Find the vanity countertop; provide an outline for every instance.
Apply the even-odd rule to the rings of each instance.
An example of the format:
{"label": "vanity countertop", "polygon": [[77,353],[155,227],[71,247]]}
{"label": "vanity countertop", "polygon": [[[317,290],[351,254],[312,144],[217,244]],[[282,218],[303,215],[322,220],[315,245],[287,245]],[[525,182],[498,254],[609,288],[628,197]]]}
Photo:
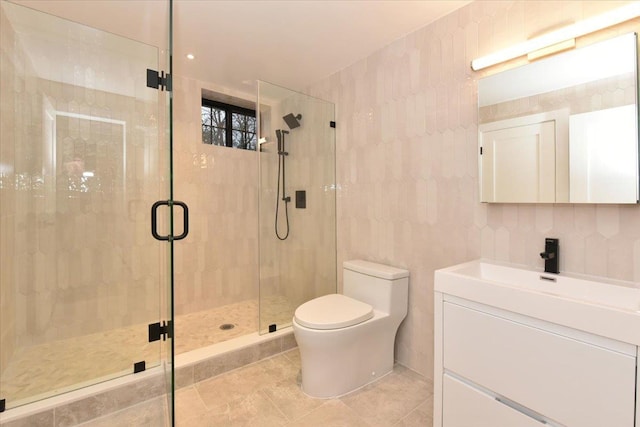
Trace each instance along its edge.
{"label": "vanity countertop", "polygon": [[480,260],[476,260],[435,271],[435,291],[573,328],[635,345],[640,345],[640,289],[636,283],[562,273],[558,274],[545,273],[524,267],[515,267]]}

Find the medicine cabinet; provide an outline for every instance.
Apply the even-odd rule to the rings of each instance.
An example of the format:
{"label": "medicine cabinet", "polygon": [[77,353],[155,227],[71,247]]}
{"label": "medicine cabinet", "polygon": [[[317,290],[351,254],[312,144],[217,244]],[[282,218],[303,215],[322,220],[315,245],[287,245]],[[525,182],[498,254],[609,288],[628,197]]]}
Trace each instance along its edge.
{"label": "medicine cabinet", "polygon": [[481,202],[514,203],[639,203],[637,47],[637,34],[631,33],[482,78],[478,81],[479,111],[479,166]]}

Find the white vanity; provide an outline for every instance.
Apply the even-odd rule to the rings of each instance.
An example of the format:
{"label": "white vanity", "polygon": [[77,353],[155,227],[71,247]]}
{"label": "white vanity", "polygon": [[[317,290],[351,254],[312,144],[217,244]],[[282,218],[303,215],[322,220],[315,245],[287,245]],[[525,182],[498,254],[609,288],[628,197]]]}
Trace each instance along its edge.
{"label": "white vanity", "polygon": [[636,366],[640,341],[640,290],[630,283],[609,281],[603,282],[498,265],[480,260],[435,271],[435,320],[434,427],[633,427],[640,424],[640,391]]}

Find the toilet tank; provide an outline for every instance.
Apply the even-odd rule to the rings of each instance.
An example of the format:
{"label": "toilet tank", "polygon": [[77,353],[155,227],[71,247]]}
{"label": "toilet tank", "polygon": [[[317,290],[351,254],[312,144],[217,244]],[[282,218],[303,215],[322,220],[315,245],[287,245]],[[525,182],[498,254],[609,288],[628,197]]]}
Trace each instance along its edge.
{"label": "toilet tank", "polygon": [[407,311],[409,270],[407,270],[376,263],[360,260],[352,260],[343,262],[343,294],[370,305],[376,310],[395,315],[405,316]]}

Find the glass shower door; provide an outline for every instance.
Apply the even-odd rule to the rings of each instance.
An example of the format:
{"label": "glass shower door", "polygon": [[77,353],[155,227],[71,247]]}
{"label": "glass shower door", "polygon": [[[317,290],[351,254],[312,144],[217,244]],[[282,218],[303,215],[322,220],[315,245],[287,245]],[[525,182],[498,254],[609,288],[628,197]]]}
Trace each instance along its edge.
{"label": "glass shower door", "polygon": [[[147,69],[158,70],[164,57],[156,47],[1,0],[0,23],[0,226],[0,397],[7,409],[124,375],[157,367],[172,354],[159,341],[149,342],[148,324],[170,320],[171,288],[170,245],[153,239],[150,230],[150,206],[157,200],[171,198],[169,107],[166,92],[147,87]],[[169,235],[169,219],[160,218],[159,233]],[[168,1],[153,5],[170,7]]]}
{"label": "glass shower door", "polygon": [[259,270],[260,274],[259,295],[259,333],[272,332],[291,325],[295,309],[304,302],[319,296],[336,292],[337,285],[336,266],[336,216],[334,104],[311,96],[265,82],[258,81],[259,129]]}

